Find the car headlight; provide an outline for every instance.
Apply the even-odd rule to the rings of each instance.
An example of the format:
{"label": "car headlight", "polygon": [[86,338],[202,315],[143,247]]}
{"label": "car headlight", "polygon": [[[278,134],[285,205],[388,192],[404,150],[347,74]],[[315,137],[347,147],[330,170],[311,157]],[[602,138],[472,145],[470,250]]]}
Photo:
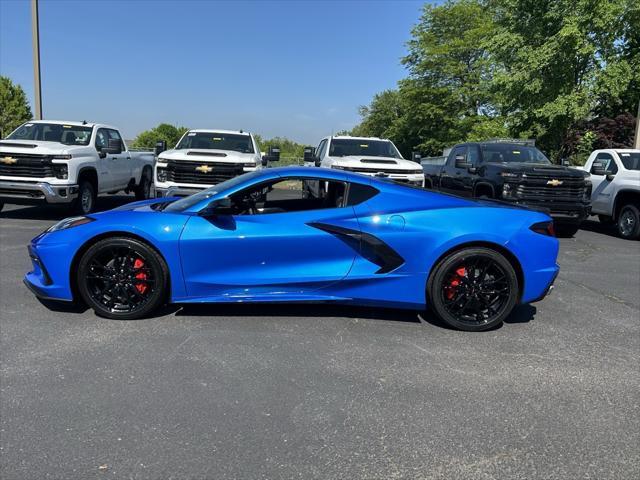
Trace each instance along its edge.
{"label": "car headlight", "polygon": [[257,164],[254,160],[253,162],[245,162],[243,163],[243,167],[248,168],[253,168],[257,166]]}
{"label": "car headlight", "polygon": [[167,173],[167,169],[165,168],[157,168],[156,176],[158,181],[160,182],[164,182],[167,181],[168,176]]}
{"label": "car headlight", "polygon": [[408,173],[413,174],[422,174],[424,173],[422,169],[414,169],[416,170],[412,170]]}
{"label": "car headlight", "polygon": [[66,164],[53,164],[53,171],[56,178],[61,179],[68,179],[68,165]]}
{"label": "car headlight", "polygon": [[45,232],[48,233],[64,230],[85,224],[95,221],[95,219],[90,217],[84,216],[79,216],[77,217],[72,217],[64,219],[60,221],[48,228]]}

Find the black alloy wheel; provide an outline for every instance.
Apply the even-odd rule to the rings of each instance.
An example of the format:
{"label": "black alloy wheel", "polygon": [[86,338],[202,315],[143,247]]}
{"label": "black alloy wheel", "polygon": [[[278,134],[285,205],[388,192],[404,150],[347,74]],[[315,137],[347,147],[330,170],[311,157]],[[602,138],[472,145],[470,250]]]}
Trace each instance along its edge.
{"label": "black alloy wheel", "polygon": [[167,287],[168,271],[165,262],[157,252],[140,241],[124,237],[103,239],[89,248],[80,259],[77,277],[77,285],[83,299],[99,315],[104,317],[123,320],[141,318],[158,308],[164,301]]}
{"label": "black alloy wheel", "polygon": [[503,255],[488,248],[467,248],[453,253],[441,260],[432,272],[427,288],[429,303],[436,314],[450,326],[467,331],[483,331],[497,326],[510,314],[517,302],[519,291],[517,276],[513,267]]}

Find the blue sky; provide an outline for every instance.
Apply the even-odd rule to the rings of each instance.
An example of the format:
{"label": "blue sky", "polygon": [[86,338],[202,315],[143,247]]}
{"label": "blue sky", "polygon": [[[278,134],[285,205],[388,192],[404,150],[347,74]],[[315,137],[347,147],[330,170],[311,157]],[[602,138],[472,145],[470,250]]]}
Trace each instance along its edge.
{"label": "blue sky", "polygon": [[[44,117],[49,119],[88,120],[118,125],[127,139],[162,122],[193,127],[240,128],[267,136],[285,136],[301,142],[314,144],[323,136],[358,123],[358,106],[369,103],[375,92],[394,87],[406,73],[400,63],[412,26],[418,22],[422,1],[238,1],[234,2],[194,1],[90,0],[84,1],[40,0],[41,61]],[[33,86],[30,2],[26,0],[0,0],[0,73],[22,85],[32,102]]]}

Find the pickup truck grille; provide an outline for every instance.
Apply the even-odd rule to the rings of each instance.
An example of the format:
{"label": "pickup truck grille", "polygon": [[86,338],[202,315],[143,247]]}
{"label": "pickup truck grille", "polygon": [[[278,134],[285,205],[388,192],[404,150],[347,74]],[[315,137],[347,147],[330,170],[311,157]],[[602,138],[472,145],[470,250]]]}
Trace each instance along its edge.
{"label": "pickup truck grille", "polygon": [[395,168],[389,168],[385,166],[378,167],[344,167],[343,169],[347,171],[359,173],[363,173],[374,174],[378,173],[393,174],[402,174],[406,175],[416,173],[422,173],[422,169],[416,168],[415,172],[410,170]]}
{"label": "pickup truck grille", "polygon": [[559,176],[551,176],[547,174],[528,174],[526,178],[516,187],[516,197],[523,200],[543,203],[544,201],[561,202],[579,202],[583,200],[586,188],[584,180],[580,178]]}
{"label": "pickup truck grille", "polygon": [[243,165],[220,162],[169,161],[166,168],[167,172],[167,180],[176,183],[199,184],[214,185],[243,174]]}
{"label": "pickup truck grille", "polygon": [[50,156],[43,155],[8,153],[4,152],[0,152],[0,176],[13,176],[39,178],[54,177],[53,166],[52,161]]}

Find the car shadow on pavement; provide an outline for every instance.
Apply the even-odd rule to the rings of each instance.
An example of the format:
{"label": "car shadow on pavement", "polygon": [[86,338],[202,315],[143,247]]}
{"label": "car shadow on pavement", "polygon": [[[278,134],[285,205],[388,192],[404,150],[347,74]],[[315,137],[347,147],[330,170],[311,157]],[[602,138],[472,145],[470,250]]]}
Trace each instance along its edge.
{"label": "car shadow on pavement", "polygon": [[[24,220],[34,220],[55,221],[75,215],[73,211],[69,206],[49,205],[39,205],[35,206],[16,206],[8,211],[6,205],[4,210],[0,213],[0,218]],[[97,201],[96,207],[96,212],[109,210],[136,201],[134,196],[114,195],[100,196]]]}
{"label": "car shadow on pavement", "polygon": [[619,238],[616,230],[615,225],[610,225],[604,224],[597,220],[586,219],[581,225],[581,229],[583,230],[606,235]]}
{"label": "car shadow on pavement", "polygon": [[239,317],[310,317],[317,318],[324,317],[351,318],[385,320],[412,323],[420,323],[419,313],[417,311],[386,308],[363,307],[344,305],[308,303],[282,304],[256,303],[254,304],[205,304],[193,305],[182,304],[176,312],[176,316]]}

